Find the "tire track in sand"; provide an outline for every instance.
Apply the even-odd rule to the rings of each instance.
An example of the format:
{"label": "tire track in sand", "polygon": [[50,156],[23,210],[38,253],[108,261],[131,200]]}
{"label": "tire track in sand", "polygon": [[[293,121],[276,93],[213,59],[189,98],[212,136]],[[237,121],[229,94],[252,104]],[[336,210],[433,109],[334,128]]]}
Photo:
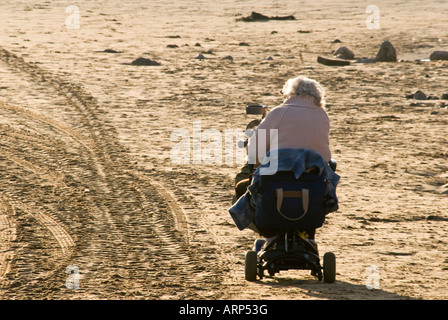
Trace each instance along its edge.
{"label": "tire track in sand", "polygon": [[80,87],[58,77],[52,74],[0,47],[0,60],[6,63],[9,69],[22,74],[33,82],[43,83],[51,94],[66,98],[68,108],[72,109],[81,125],[76,130],[53,117],[15,106],[6,106],[8,111],[19,113],[33,121],[37,121],[59,133],[70,137],[89,153],[86,162],[91,163],[92,175],[88,181],[91,191],[88,198],[91,202],[88,213],[95,224],[90,228],[82,227],[84,234],[76,236],[83,239],[71,258],[85,273],[85,278],[77,296],[91,297],[142,296],[158,298],[217,297],[223,294],[219,291],[221,280],[220,270],[211,267],[204,257],[203,251],[188,247],[188,228],[184,214],[174,197],[150,177],[139,172],[118,140],[115,128],[107,121],[103,111],[96,103],[94,98]]}
{"label": "tire track in sand", "polygon": [[[67,255],[70,253],[70,249],[74,247],[75,243],[71,236],[60,223],[56,218],[42,212],[41,210],[33,208],[22,203],[18,204],[13,204],[13,200],[9,199],[3,194],[0,193],[0,197],[5,201],[7,205],[3,202],[3,207],[8,209],[8,211],[16,211],[16,207],[29,215],[30,215],[40,223],[46,230],[47,228],[59,245],[63,255]],[[5,225],[11,225],[7,223],[6,221]],[[4,218],[7,219],[6,215]]]}
{"label": "tire track in sand", "polygon": [[14,256],[14,251],[12,247],[13,246],[12,242],[16,240],[16,226],[12,218],[14,209],[5,200],[0,193],[0,287],[4,287],[3,283],[7,274],[8,274],[11,268],[11,262]]}

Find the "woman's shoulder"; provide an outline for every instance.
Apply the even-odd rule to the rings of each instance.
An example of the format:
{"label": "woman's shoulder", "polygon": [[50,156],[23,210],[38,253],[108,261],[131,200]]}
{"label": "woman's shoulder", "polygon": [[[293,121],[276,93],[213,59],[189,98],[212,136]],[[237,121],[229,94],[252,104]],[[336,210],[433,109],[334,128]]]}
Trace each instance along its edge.
{"label": "woman's shoulder", "polygon": [[287,111],[290,107],[286,105],[278,105],[270,110],[267,114],[267,118],[271,118],[269,119],[276,118],[282,118]]}
{"label": "woman's shoulder", "polygon": [[282,113],[282,114],[290,108],[291,106],[283,104],[281,104],[271,109],[268,113],[269,114],[278,114]]}
{"label": "woman's shoulder", "polygon": [[276,127],[280,121],[281,120],[283,119],[286,110],[287,110],[284,105],[280,105],[275,107],[270,110],[269,111],[258,127],[260,129]]}

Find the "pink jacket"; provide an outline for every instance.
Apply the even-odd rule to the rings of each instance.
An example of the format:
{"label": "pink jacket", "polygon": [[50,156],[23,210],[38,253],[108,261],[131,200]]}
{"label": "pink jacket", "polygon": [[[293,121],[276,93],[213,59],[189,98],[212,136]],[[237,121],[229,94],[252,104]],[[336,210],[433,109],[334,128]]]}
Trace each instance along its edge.
{"label": "pink jacket", "polygon": [[[321,154],[326,161],[331,160],[331,153],[329,143],[330,122],[326,110],[316,105],[312,96],[301,96],[295,95],[284,101],[283,104],[271,110],[260,124],[248,143],[249,157],[249,162],[252,157],[250,151],[253,148],[256,138],[258,142],[257,147],[259,149],[265,135],[266,136],[266,152],[269,151],[275,136],[269,133],[269,129],[278,129],[278,149],[287,148],[303,148],[315,150]],[[257,164],[264,156],[260,155],[257,150]],[[260,129],[266,129],[266,133],[264,134]]]}

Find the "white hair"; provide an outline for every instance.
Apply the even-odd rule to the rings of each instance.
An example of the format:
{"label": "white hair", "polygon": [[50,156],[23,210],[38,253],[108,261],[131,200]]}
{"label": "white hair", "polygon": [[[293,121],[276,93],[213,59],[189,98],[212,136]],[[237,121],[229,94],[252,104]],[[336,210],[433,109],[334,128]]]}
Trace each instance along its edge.
{"label": "white hair", "polygon": [[314,97],[318,106],[324,107],[325,103],[324,94],[325,96],[325,91],[317,81],[307,78],[303,76],[298,77],[287,80],[282,90],[281,91],[285,98],[289,98],[294,95],[308,95]]}

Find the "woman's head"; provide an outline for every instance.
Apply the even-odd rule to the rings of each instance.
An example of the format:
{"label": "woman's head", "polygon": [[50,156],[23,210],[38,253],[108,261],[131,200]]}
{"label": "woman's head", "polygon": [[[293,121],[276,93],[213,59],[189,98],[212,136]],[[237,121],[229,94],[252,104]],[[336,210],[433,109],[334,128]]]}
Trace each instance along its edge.
{"label": "woman's head", "polygon": [[323,107],[325,106],[325,98],[324,100],[325,91],[317,81],[307,78],[303,76],[298,77],[287,80],[282,90],[281,91],[285,98],[289,98],[294,95],[299,95],[306,96],[306,95],[314,97],[317,105]]}

